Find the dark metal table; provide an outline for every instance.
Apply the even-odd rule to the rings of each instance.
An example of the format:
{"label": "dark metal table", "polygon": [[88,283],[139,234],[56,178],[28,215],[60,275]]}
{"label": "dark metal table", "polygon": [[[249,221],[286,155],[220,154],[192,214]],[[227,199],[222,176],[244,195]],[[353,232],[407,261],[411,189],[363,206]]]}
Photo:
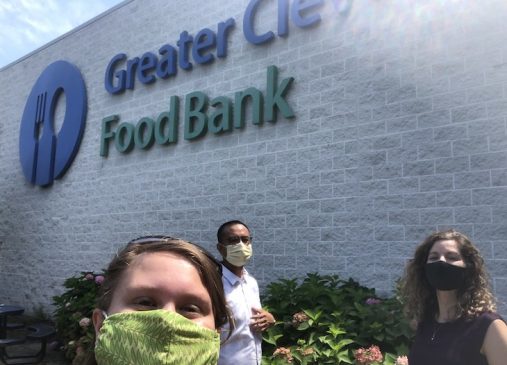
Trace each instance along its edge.
{"label": "dark metal table", "polygon": [[19,315],[23,314],[24,310],[24,308],[17,306],[0,304],[0,339],[2,339],[6,338],[7,324],[7,317],[10,315]]}

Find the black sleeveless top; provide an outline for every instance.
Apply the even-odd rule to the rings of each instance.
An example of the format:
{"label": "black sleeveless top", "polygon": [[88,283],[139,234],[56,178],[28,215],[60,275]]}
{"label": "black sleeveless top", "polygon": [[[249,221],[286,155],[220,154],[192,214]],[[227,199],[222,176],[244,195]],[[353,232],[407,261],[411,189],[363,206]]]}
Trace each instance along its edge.
{"label": "black sleeveless top", "polygon": [[462,318],[446,323],[439,323],[435,321],[430,321],[422,322],[418,327],[416,334],[415,340],[412,346],[408,357],[410,365],[488,365],[486,358],[480,351],[487,331],[491,323],[497,319],[502,319],[497,313],[484,313],[479,316],[470,320],[466,320]]}

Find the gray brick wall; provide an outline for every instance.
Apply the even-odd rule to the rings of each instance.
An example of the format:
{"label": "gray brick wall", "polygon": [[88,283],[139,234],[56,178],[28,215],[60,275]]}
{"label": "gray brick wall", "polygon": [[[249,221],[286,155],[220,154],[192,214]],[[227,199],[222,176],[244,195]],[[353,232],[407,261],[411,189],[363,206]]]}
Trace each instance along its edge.
{"label": "gray brick wall", "polygon": [[[66,35],[24,59],[0,71],[2,90],[0,109],[0,301],[50,310],[51,297],[62,292],[62,280],[82,270],[99,270],[105,266],[117,248],[138,235],[161,232],[186,238],[214,250],[216,228],[225,220],[238,218],[247,222],[255,235],[254,259],[249,268],[263,286],[280,277],[303,276],[307,271],[350,276],[383,292],[390,291],[417,243],[434,230],[454,227],[471,236],[484,255],[503,314],[507,312],[507,69],[506,1],[500,0],[473,2],[404,2],[352,1],[349,13],[337,13],[331,0],[326,0],[319,26],[301,30],[291,23],[289,36],[258,47],[247,43],[242,34],[242,16],[248,1],[188,1],[134,0]],[[154,118],[169,107],[169,98],[200,90],[212,97],[232,94],[251,86],[265,90],[266,67],[273,64],[280,69],[280,78],[292,76],[296,79],[287,97],[297,118],[256,126],[248,121],[244,129],[220,136],[210,135],[192,142],[184,141],[182,124],[178,144],[122,155],[113,148],[108,158],[99,157],[101,119],[114,113],[132,124],[146,116]],[[27,96],[41,71],[57,58],[71,61],[81,70],[87,86],[89,108],[85,133],[78,155],[66,175],[49,188],[34,187],[24,181],[18,159],[19,125]],[[193,34],[206,26],[216,30],[216,24],[232,16],[237,26],[230,34],[228,57],[147,86],[137,83],[135,90],[114,97],[103,89],[104,71],[111,57],[122,51],[130,57],[156,50],[165,43],[174,44],[184,29]],[[256,19],[260,32],[276,28],[276,1],[264,1]]]}

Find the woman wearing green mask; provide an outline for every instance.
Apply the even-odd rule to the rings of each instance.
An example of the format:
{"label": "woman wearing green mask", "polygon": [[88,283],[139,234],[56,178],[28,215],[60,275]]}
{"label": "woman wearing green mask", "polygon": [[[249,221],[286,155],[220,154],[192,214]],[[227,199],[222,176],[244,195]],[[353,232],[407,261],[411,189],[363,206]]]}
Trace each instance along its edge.
{"label": "woman wearing green mask", "polygon": [[173,364],[184,365],[217,364],[220,344],[219,329],[226,323],[231,321],[226,305],[221,278],[220,266],[211,255],[199,247],[183,240],[160,236],[149,236],[140,238],[130,242],[109,264],[93,316],[93,322],[96,332],[95,359],[90,359],[88,364],[109,365],[166,365]]}
{"label": "woman wearing green mask", "polygon": [[405,307],[408,318],[417,324],[416,336],[408,357],[409,365],[504,365],[507,357],[507,326],[503,319],[495,312],[495,300],[490,290],[484,262],[477,249],[466,236],[454,230],[433,233],[416,250],[413,260],[409,262],[403,283],[402,291],[405,299]]}

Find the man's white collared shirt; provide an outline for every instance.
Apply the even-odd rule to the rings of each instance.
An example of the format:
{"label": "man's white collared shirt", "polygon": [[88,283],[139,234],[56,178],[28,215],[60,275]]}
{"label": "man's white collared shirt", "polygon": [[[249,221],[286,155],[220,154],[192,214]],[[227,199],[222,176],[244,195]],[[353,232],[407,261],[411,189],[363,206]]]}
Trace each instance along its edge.
{"label": "man's white collared shirt", "polygon": [[222,343],[218,365],[259,365],[261,362],[261,357],[262,353],[261,348],[262,336],[260,333],[251,331],[250,327],[252,312],[252,308],[260,309],[261,307],[258,285],[255,279],[243,268],[243,276],[240,278],[222,265],[223,271],[222,281],[227,302],[234,318],[235,327],[230,338],[226,340],[229,333],[229,327],[227,323],[221,330],[221,339]]}

